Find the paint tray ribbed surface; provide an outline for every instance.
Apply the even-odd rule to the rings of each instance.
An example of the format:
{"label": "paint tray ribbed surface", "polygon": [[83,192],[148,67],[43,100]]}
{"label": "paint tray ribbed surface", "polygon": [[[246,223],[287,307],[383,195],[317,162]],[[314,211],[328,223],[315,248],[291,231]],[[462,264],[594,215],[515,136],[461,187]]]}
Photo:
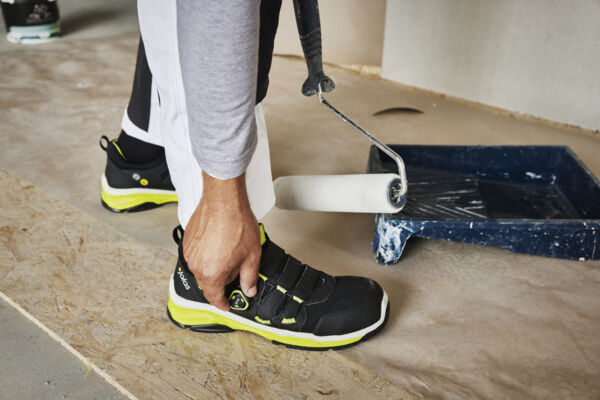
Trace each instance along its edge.
{"label": "paint tray ribbed surface", "polygon": [[[405,208],[397,214],[377,214],[374,245],[375,258],[381,264],[392,264],[398,262],[409,237],[433,238],[501,247],[519,253],[550,257],[579,260],[600,259],[600,182],[569,148],[564,146],[438,146],[397,145],[391,146],[403,159],[406,165],[408,181],[408,199]],[[391,159],[376,148],[371,147],[367,173],[395,172],[396,165]]]}

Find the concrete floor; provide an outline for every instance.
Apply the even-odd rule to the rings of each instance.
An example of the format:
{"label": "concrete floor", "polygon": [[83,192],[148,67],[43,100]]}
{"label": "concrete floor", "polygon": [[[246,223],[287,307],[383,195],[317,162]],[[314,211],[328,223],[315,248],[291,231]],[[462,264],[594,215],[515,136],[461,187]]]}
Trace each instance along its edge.
{"label": "concrete floor", "polygon": [[[274,209],[264,218],[271,236],[300,259],[332,273],[365,274],[378,280],[393,296],[390,324],[377,341],[368,342],[345,354],[419,392],[439,395],[440,387],[476,397],[477,392],[464,391],[465,376],[451,375],[456,363],[466,366],[481,354],[493,360],[494,333],[498,331],[483,309],[477,314],[470,296],[456,297],[473,289],[464,281],[502,283],[502,278],[488,279],[498,271],[512,271],[519,267],[519,279],[523,280],[528,270],[536,280],[545,271],[564,273],[594,267],[597,263],[573,263],[516,255],[503,250],[438,241],[413,240],[400,266],[386,267],[374,265],[369,248],[373,227],[372,216],[290,212]],[[72,15],[92,15],[93,5],[104,19],[102,24],[95,24],[92,17],[89,30],[81,25],[58,43],[56,49],[64,56],[33,85],[23,83],[25,96],[4,101],[13,131],[0,135],[1,158],[0,168],[5,168],[138,240],[174,250],[169,230],[177,224],[176,206],[172,205],[144,213],[121,215],[108,213],[99,204],[99,179],[106,156],[96,147],[99,135],[115,136],[119,131],[120,117],[128,97],[133,70],[135,34],[109,40],[120,49],[118,61],[98,43],[93,44],[101,56],[94,58],[95,67],[103,74],[86,73],[82,76],[72,76],[78,64],[63,60],[69,51],[69,41],[77,37],[90,38],[136,31],[134,2],[121,4],[117,1],[84,3],[87,11],[80,11],[78,3],[63,1],[60,6],[65,21]],[[595,135],[522,121],[502,114],[379,81],[374,81],[331,69],[339,88],[330,96],[333,102],[387,143],[432,144],[568,144],[595,174],[600,175],[600,139]],[[273,175],[359,173],[365,168],[369,144],[344,126],[312,99],[304,99],[297,93],[306,71],[299,63],[279,58],[274,61],[270,91],[264,105],[273,156]],[[541,286],[513,287],[508,285],[497,292],[502,306],[527,296]],[[512,339],[530,337],[533,348],[547,338],[534,336],[543,329],[516,330],[495,346],[501,347]],[[401,114],[373,117],[374,111],[397,106],[414,107],[422,110],[425,114]],[[467,326],[487,326],[490,340],[477,332],[459,331],[460,322]],[[496,365],[501,373],[492,379],[500,381],[515,370],[505,363]],[[416,351],[426,340],[431,341],[427,334],[435,334],[436,346],[425,352]],[[43,359],[52,360],[52,345],[37,352]],[[21,398],[28,398],[28,377],[22,377]],[[514,313],[498,314],[498,325],[510,320]],[[34,95],[40,91],[53,100],[47,105]],[[21,47],[4,44],[0,51],[20,51]],[[47,124],[40,136],[37,121],[40,115]],[[438,295],[449,285],[456,291],[446,297]],[[447,339],[458,333],[465,339],[457,344]],[[124,49],[131,50],[130,60],[123,60]],[[534,371],[539,366],[531,363],[524,371]],[[516,357],[510,362],[519,363],[528,357]],[[51,64],[53,54],[43,54]],[[443,280],[437,287],[433,284],[440,276]],[[508,291],[515,288],[514,297],[507,296]],[[599,352],[590,351],[593,362]],[[518,351],[531,351],[524,344]],[[542,310],[533,310],[529,320]],[[462,308],[472,312],[455,312]],[[11,62],[8,56],[0,62]]]}
{"label": "concrete floor", "polygon": [[0,397],[4,400],[39,399],[113,400],[124,399],[125,397],[96,373],[90,370],[79,360],[16,310],[4,301],[0,300],[0,367]]}

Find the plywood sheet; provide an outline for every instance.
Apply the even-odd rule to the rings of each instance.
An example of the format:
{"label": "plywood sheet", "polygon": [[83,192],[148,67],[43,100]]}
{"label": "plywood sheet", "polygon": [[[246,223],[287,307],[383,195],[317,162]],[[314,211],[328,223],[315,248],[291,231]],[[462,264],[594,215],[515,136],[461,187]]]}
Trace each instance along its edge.
{"label": "plywood sheet", "polygon": [[0,290],[139,398],[168,399],[258,399],[267,398],[290,399],[322,398],[357,399],[411,399],[414,395],[335,352],[310,352],[289,350],[248,333],[200,334],[174,327],[166,317],[167,282],[175,262],[175,256],[168,251],[140,243],[111,229],[101,222],[0,169]]}

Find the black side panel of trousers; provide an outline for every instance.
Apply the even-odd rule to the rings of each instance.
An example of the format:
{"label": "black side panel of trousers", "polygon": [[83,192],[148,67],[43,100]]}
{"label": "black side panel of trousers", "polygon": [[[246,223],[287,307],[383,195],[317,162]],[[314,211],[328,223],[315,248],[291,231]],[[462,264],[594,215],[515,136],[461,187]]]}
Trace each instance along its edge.
{"label": "black side panel of trousers", "polygon": [[260,103],[265,97],[267,93],[269,82],[269,74],[272,62],[272,57],[274,46],[274,40],[278,26],[280,10],[282,4],[282,0],[261,0],[260,9],[259,52],[256,104]]}
{"label": "black side panel of trousers", "polygon": [[[277,31],[282,0],[262,0],[260,8],[260,23],[257,84],[256,103],[260,103],[265,97],[267,93],[269,82],[269,72],[271,67],[275,36]],[[130,120],[139,128],[147,131],[149,123],[151,96],[151,89],[152,75],[147,62],[143,41],[140,38],[132,92],[127,111]]]}
{"label": "black side panel of trousers", "polygon": [[147,61],[144,45],[142,39],[140,38],[138,50],[133,85],[131,96],[127,109],[127,113],[129,118],[136,126],[145,131],[148,130],[150,114],[152,76]]}

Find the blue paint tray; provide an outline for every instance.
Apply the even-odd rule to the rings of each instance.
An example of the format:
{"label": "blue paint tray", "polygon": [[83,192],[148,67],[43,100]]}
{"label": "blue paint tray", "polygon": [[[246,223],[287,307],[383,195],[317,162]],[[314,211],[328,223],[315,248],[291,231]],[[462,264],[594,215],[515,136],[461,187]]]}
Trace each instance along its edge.
{"label": "blue paint tray", "polygon": [[[390,147],[402,157],[406,165],[408,182],[408,197],[406,207],[397,214],[377,214],[374,247],[375,259],[381,264],[397,263],[409,238],[413,236],[442,239],[501,247],[518,253],[577,260],[600,260],[600,182],[568,147],[558,146],[412,146],[394,145]],[[396,172],[396,165],[389,157],[373,146],[370,153],[367,173]]]}

